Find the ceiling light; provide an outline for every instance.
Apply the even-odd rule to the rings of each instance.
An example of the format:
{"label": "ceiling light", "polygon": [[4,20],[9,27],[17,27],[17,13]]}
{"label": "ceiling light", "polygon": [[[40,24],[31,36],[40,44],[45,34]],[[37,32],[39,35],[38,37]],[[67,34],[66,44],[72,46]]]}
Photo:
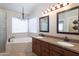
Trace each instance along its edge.
{"label": "ceiling light", "polygon": [[24,7],[22,8],[22,12],[21,19],[24,20],[25,18]]}

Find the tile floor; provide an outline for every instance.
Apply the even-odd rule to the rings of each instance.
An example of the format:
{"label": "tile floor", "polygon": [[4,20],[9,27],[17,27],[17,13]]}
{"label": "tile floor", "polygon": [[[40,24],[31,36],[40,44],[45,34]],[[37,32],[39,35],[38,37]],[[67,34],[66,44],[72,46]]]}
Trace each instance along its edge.
{"label": "tile floor", "polygon": [[25,53],[27,54],[23,53],[17,53],[13,54],[9,53],[0,53],[0,56],[36,56],[36,54],[35,54],[31,52],[32,53]]}

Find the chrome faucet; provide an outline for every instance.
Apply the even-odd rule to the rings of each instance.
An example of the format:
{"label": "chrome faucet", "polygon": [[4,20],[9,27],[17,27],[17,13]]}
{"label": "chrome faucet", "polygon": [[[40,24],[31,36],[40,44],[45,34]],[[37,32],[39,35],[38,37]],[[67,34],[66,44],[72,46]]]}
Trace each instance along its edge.
{"label": "chrome faucet", "polygon": [[13,36],[9,38],[8,41],[9,42],[11,42],[11,39],[16,37]]}

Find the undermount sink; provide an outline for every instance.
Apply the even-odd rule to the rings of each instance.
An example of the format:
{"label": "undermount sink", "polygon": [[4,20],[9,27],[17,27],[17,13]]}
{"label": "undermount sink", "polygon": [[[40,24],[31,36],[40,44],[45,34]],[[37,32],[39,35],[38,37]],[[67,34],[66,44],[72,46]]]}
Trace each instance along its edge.
{"label": "undermount sink", "polygon": [[73,47],[74,45],[68,42],[61,42],[59,41],[56,43],[62,46]]}
{"label": "undermount sink", "polygon": [[42,36],[38,36],[35,38],[44,38]]}

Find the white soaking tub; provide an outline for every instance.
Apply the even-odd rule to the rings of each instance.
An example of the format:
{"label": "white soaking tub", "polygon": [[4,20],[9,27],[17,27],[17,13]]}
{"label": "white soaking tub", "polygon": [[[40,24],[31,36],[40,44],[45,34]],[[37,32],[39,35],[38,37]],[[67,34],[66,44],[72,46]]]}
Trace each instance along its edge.
{"label": "white soaking tub", "polygon": [[26,37],[22,38],[12,38],[10,42],[7,42],[6,47],[6,52],[10,54],[17,55],[21,53],[23,53],[27,55],[28,53],[32,53],[32,37]]}
{"label": "white soaking tub", "polygon": [[32,42],[32,38],[30,37],[26,37],[22,38],[15,38],[11,39],[10,43],[25,43]]}

